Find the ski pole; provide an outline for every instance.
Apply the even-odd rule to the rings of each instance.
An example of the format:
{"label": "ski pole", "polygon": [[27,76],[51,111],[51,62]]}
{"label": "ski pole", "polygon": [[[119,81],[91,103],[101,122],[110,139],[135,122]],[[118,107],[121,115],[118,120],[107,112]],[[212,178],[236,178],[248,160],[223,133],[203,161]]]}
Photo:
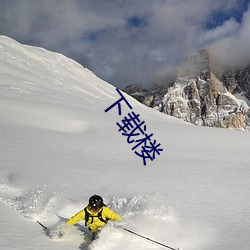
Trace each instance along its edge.
{"label": "ski pole", "polygon": [[168,248],[172,250],[181,250],[178,248],[174,248],[166,245],[157,241],[156,241],[144,236],[130,230],[125,228],[121,228],[124,230],[130,233],[145,239],[152,242],[162,246]]}
{"label": "ski pole", "polygon": [[42,223],[37,220],[37,223],[43,227],[45,229],[43,230],[48,230],[48,228],[42,224]]}

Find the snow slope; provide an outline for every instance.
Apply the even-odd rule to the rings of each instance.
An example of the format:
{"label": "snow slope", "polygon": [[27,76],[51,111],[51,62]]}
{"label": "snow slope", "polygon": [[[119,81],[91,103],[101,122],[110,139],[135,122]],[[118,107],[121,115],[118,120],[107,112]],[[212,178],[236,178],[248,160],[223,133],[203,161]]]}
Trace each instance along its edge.
{"label": "snow slope", "polygon": [[126,99],[145,122],[148,133],[153,133],[153,139],[160,143],[163,150],[153,161],[147,161],[145,166],[141,157],[136,156],[116,125],[130,110],[125,103],[121,101],[122,113],[120,117],[116,106],[107,113],[103,111],[120,98],[115,88],[97,77],[91,72],[75,62],[61,55],[39,48],[22,45],[7,37],[0,36],[0,196],[1,225],[0,249],[79,249],[102,250],[106,249],[137,250],[163,249],[157,245],[109,225],[102,232],[99,239],[91,244],[84,234],[85,229],[83,223],[68,230],[63,239],[51,239],[45,235],[37,220],[52,228],[59,220],[58,215],[67,218],[79,211],[87,204],[89,196],[96,193],[102,195],[107,205],[113,209],[123,217],[122,226],[172,247],[180,247],[186,250],[208,250],[217,249],[224,250],[250,250],[250,200],[250,181],[249,150],[250,136],[248,132],[200,127],[193,126],[144,106],[125,94]]}

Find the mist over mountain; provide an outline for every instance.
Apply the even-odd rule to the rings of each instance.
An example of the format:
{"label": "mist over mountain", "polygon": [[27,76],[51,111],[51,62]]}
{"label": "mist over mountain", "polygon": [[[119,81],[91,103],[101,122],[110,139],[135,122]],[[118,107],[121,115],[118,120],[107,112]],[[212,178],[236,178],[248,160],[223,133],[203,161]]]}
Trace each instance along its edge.
{"label": "mist over mountain", "polygon": [[176,70],[176,76],[174,80],[159,84],[155,84],[151,89],[147,90],[138,85],[132,85],[128,86],[123,90],[147,106],[154,108],[164,113],[198,125],[227,128],[248,129],[250,125],[250,111],[249,107],[250,99],[250,65],[243,67],[240,64],[238,67],[219,64],[217,60],[213,56],[214,54],[208,49],[202,49],[185,60]]}

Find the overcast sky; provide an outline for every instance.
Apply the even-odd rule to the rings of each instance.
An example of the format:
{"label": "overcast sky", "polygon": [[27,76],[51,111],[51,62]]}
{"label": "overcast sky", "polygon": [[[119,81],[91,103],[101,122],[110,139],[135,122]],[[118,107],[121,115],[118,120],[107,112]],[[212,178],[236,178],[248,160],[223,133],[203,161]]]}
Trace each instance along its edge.
{"label": "overcast sky", "polygon": [[132,83],[141,83],[147,86],[166,77],[168,71],[189,55],[202,48],[210,46],[223,63],[250,63],[250,15],[249,0],[0,0],[0,34],[9,36],[22,43],[44,47],[50,50],[60,52],[74,59],[103,79],[120,88]]}

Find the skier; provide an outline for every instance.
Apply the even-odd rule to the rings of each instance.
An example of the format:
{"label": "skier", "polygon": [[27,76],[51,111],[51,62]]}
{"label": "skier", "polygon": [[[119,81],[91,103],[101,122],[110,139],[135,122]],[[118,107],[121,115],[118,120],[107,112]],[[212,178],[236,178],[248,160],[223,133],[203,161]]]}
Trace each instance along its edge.
{"label": "skier", "polygon": [[105,226],[105,225],[109,220],[121,222],[121,217],[112,210],[110,208],[106,207],[101,196],[97,195],[94,195],[89,198],[89,203],[86,207],[70,218],[67,222],[67,224],[71,225],[75,224],[81,220],[85,220],[85,224],[89,229],[92,233],[92,238],[94,239],[97,235],[101,228]]}

